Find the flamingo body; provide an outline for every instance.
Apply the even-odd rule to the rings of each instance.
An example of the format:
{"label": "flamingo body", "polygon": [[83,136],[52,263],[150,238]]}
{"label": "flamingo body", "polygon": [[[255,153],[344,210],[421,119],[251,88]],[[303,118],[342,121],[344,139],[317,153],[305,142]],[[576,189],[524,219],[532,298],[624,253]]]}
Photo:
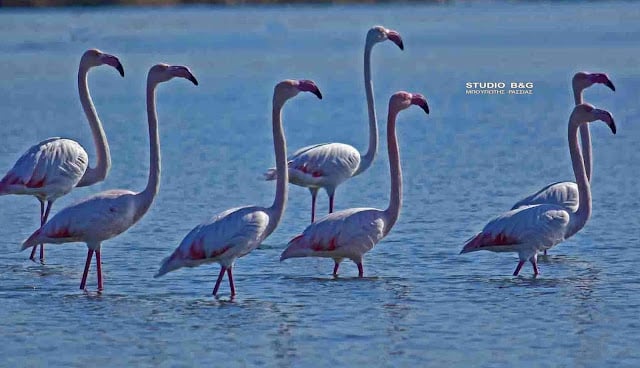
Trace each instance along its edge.
{"label": "flamingo body", "polygon": [[33,195],[44,201],[53,201],[71,191],[81,179],[88,167],[88,154],[81,145],[72,140],[55,137],[43,141],[29,148],[18,160],[13,167],[0,181],[0,195],[14,194]]}
{"label": "flamingo body", "polygon": [[549,184],[537,192],[532,194],[516,203],[511,209],[513,210],[521,207],[542,204],[551,204],[563,207],[572,212],[577,210],[579,203],[579,196],[577,184],[575,182],[566,181]]}

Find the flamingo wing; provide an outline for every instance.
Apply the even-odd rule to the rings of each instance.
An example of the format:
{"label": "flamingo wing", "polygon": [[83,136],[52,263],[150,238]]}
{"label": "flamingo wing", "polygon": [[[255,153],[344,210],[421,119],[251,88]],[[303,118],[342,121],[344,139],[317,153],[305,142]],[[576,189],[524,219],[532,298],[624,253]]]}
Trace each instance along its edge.
{"label": "flamingo wing", "polygon": [[556,205],[543,204],[523,207],[507,212],[490,221],[481,232],[477,234],[466,242],[461,253],[465,253],[482,250],[499,251],[521,251],[526,248],[528,252],[534,254],[539,250],[547,249],[564,240],[571,214],[564,208]]}
{"label": "flamingo wing", "polygon": [[159,277],[166,273],[182,267],[194,267],[206,263],[218,262],[232,264],[234,260],[247,254],[259,246],[262,241],[266,236],[266,229],[270,218],[263,208],[255,207],[241,207],[225,211],[217,215],[209,221],[199,225],[189,232],[172,254],[163,260],[160,269],[154,277]]}
{"label": "flamingo wing", "polygon": [[14,166],[0,181],[0,194],[40,194],[49,199],[55,199],[70,192],[84,175],[88,165],[88,157],[86,151],[76,142],[72,140],[59,138],[50,138],[33,146],[18,159]]}
{"label": "flamingo wing", "polygon": [[309,225],[302,234],[292,239],[281,256],[281,260],[289,258],[315,256],[324,257],[357,259],[370,250],[384,237],[385,224],[380,210],[369,208],[356,208],[335,212]]}
{"label": "flamingo wing", "polygon": [[572,212],[576,212],[579,204],[579,197],[577,184],[574,182],[564,181],[566,182],[558,182],[547,185],[539,191],[528,196],[516,203],[511,209],[513,210],[525,206],[540,204],[554,204],[568,209]]}

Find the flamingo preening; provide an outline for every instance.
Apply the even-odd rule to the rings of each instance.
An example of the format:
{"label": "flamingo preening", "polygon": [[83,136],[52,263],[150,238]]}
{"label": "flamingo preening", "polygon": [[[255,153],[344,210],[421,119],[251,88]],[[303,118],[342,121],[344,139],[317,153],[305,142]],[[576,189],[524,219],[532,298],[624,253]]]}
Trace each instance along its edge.
{"label": "flamingo preening", "polygon": [[[511,209],[515,209],[525,206],[544,203],[560,205],[568,208],[574,212],[578,206],[578,188],[576,182],[564,181],[550,184],[517,202]],[[615,92],[615,87],[607,75],[603,73],[599,73],[577,72],[572,79],[572,87],[576,106],[583,103],[583,91],[596,83],[603,84]],[[590,182],[592,175],[592,150],[590,132],[588,124],[584,124],[580,126],[581,149],[584,159],[587,178]],[[544,250],[545,256],[548,250]],[[575,230],[578,232],[582,227]]]}
{"label": "flamingo preening", "polygon": [[[328,143],[312,145],[299,149],[288,158],[289,179],[292,184],[308,188],[311,194],[311,222],[315,221],[315,208],[317,192],[321,188],[325,189],[329,197],[329,213],[333,213],[334,197],[335,191],[338,185],[350,178],[360,174],[370,167],[377,153],[378,141],[378,132],[372,83],[370,62],[373,46],[386,40],[392,40],[402,51],[404,48],[402,38],[397,31],[387,29],[381,26],[374,26],[367,32],[364,55],[364,77],[369,119],[369,145],[366,153],[362,156],[359,151],[350,145],[339,143]],[[277,170],[271,168],[265,174],[265,180],[275,180],[277,176]]]}
{"label": "flamingo preening", "polygon": [[351,259],[358,267],[359,277],[363,277],[363,256],[388,234],[398,219],[402,203],[402,176],[396,130],[396,118],[399,112],[413,105],[420,106],[428,115],[429,111],[426,99],[421,94],[412,94],[405,92],[397,92],[390,98],[388,115],[387,132],[388,148],[391,182],[391,190],[389,206],[385,211],[373,208],[353,208],[332,213],[308,226],[302,233],[291,240],[281,256],[280,261],[290,258],[305,257],[319,257],[332,258],[334,262],[333,275],[336,277],[340,263],[345,258]]}
{"label": "flamingo preening", "polygon": [[154,66],[149,70],[146,89],[147,97],[147,108],[150,144],[150,166],[147,187],[141,192],[136,193],[128,190],[109,190],[90,197],[74,205],[68,206],[59,212],[39,229],[32,234],[22,245],[22,250],[36,245],[40,243],[52,243],[56,244],[72,242],[85,242],[88,248],[87,258],[80,288],[84,290],[88,272],[94,252],[96,256],[98,290],[103,290],[103,284],[101,264],[101,243],[122,233],[134,225],[149,209],[159,189],[160,179],[160,147],[155,99],[155,91],[159,83],[165,82],[175,77],[186,78],[196,85],[197,81],[190,71],[185,66],[171,66],[164,64],[159,64]]}
{"label": "flamingo preening", "polygon": [[[55,200],[67,194],[75,187],[90,186],[105,179],[111,166],[110,152],[106,137],[89,92],[87,81],[88,72],[91,68],[102,65],[108,65],[117,69],[120,75],[124,77],[124,70],[118,58],[95,49],[85,51],[80,61],[78,73],[78,87],[81,104],[90,126],[96,148],[96,164],[94,168],[88,167],[88,155],[82,146],[73,140],[56,137],[47,139],[33,146],[19,158],[13,167],[0,181],[0,196],[9,194],[32,195],[36,197],[40,203],[40,226],[46,223],[52,206]],[[44,245],[40,245],[40,261],[44,260]],[[30,254],[30,259],[35,259],[36,246]]]}
{"label": "flamingo preening", "polygon": [[270,207],[249,206],[230,209],[218,214],[209,221],[195,227],[183,240],[170,256],[164,259],[155,277],[159,277],[169,272],[182,267],[194,267],[202,264],[217,262],[222,266],[212,294],[216,295],[225,272],[227,273],[232,297],[236,295],[232,272],[234,263],[236,259],[246,255],[255,249],[275,230],[279,223],[286,207],[288,175],[286,156],[286,143],[282,125],[281,112],[286,101],[292,98],[302,91],[314,93],[320,100],[322,96],[314,81],[306,80],[286,80],[277,84],[274,89],[272,119],[274,147],[276,160],[277,179],[275,200]]}
{"label": "flamingo preening", "polygon": [[578,190],[578,206],[573,208],[554,203],[545,203],[523,206],[509,211],[490,221],[481,232],[474,236],[465,243],[461,253],[465,253],[483,250],[487,250],[495,252],[517,252],[519,256],[519,262],[513,274],[517,276],[527,259],[532,263],[534,275],[539,273],[537,262],[537,253],[548,249],[570,237],[583,227],[590,217],[592,206],[590,185],[586,172],[584,160],[578,142],[578,131],[579,127],[588,123],[599,120],[605,122],[615,135],[616,128],[613,118],[608,111],[597,109],[589,104],[580,104],[575,107],[569,119],[568,134],[569,149]]}

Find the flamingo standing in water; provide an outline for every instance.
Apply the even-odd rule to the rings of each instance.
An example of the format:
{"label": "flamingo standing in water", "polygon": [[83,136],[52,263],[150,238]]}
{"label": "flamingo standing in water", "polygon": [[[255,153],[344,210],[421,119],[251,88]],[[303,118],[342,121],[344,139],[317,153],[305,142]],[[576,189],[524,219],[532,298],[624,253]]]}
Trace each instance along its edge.
{"label": "flamingo standing in water", "polygon": [[420,106],[428,115],[429,111],[426,99],[421,94],[411,94],[403,91],[394,93],[389,102],[389,108],[387,128],[387,135],[391,182],[391,190],[389,206],[385,211],[373,208],[353,208],[332,213],[308,226],[302,233],[291,240],[281,256],[280,260],[299,257],[319,257],[332,258],[334,262],[333,275],[336,277],[340,263],[345,258],[351,259],[358,267],[359,277],[363,277],[363,256],[388,234],[399,217],[402,201],[402,177],[396,131],[396,118],[398,113],[412,105]]}
{"label": "flamingo standing in water", "polygon": [[286,207],[288,176],[286,158],[286,143],[282,124],[281,111],[286,101],[292,98],[302,91],[314,93],[320,100],[322,96],[314,81],[306,80],[286,80],[277,84],[274,90],[272,119],[274,147],[276,159],[277,181],[275,199],[271,207],[248,206],[229,209],[215,216],[209,221],[199,225],[189,232],[172,254],[163,260],[160,268],[155,277],[159,277],[167,273],[182,267],[194,267],[202,264],[217,262],[222,266],[213,290],[213,295],[216,295],[225,272],[227,273],[232,297],[236,295],[232,271],[235,260],[246,255],[255,249],[275,230],[279,223]]}
{"label": "flamingo standing in water", "polygon": [[[88,120],[96,147],[97,158],[95,168],[88,167],[88,155],[82,146],[75,141],[57,137],[47,139],[33,146],[19,158],[13,167],[0,181],[0,196],[9,194],[32,195],[36,197],[40,203],[40,226],[46,223],[52,206],[55,200],[67,194],[75,187],[90,186],[105,179],[111,166],[111,162],[109,148],[105,134],[88,90],[87,77],[89,70],[94,67],[102,65],[108,65],[117,69],[120,75],[124,77],[124,70],[118,58],[95,49],[89,49],[83,55],[80,62],[78,74],[78,86],[81,104]],[[40,245],[40,260],[44,261],[44,245]],[[31,261],[35,258],[36,247],[34,247],[30,256]]]}
{"label": "flamingo standing in water", "polygon": [[608,111],[597,109],[589,104],[580,104],[574,108],[569,120],[568,135],[569,148],[578,190],[579,204],[574,210],[561,204],[546,203],[524,206],[507,212],[490,221],[482,231],[467,241],[460,254],[483,250],[487,250],[495,252],[517,252],[520,260],[513,274],[517,276],[525,262],[529,260],[533,267],[534,275],[538,275],[537,253],[550,248],[571,236],[585,225],[591,214],[592,207],[590,184],[586,174],[585,164],[578,143],[578,131],[579,127],[588,123],[599,120],[605,122],[615,135],[616,128],[613,118]]}
{"label": "flamingo standing in water", "polygon": [[[289,179],[292,184],[309,188],[312,200],[311,211],[311,222],[315,221],[315,208],[317,193],[320,188],[324,188],[329,196],[329,213],[333,213],[334,197],[335,191],[338,185],[350,178],[360,174],[370,167],[377,153],[378,141],[378,132],[370,65],[371,53],[373,46],[386,40],[392,40],[402,51],[404,48],[402,38],[397,31],[387,29],[381,26],[374,26],[367,32],[364,55],[364,75],[369,121],[369,146],[367,151],[363,156],[352,146],[340,143],[328,143],[312,145],[299,149],[288,158]],[[265,174],[265,180],[275,180],[277,176],[277,170],[271,168]]]}
{"label": "flamingo standing in water", "polygon": [[196,85],[197,81],[190,71],[185,66],[171,66],[164,64],[157,64],[150,69],[147,79],[147,108],[150,144],[150,168],[147,186],[142,192],[137,193],[127,190],[109,190],[90,197],[74,205],[65,208],[59,212],[49,221],[31,235],[22,245],[22,250],[40,243],[51,243],[56,244],[72,242],[85,242],[88,248],[87,258],[80,288],[84,291],[88,272],[94,252],[96,256],[98,290],[103,290],[103,284],[101,264],[101,245],[103,241],[110,239],[124,232],[134,225],[149,209],[159,189],[160,175],[160,147],[157,116],[155,102],[155,92],[158,84],[169,80],[175,77],[186,78]]}
{"label": "flamingo standing in water", "polygon": [[[579,200],[578,186],[575,182],[566,181],[549,184],[537,192],[526,197],[515,204],[511,209],[514,210],[521,207],[539,204],[553,204],[565,207],[574,213],[577,209]],[[596,83],[604,84],[615,92],[615,87],[607,75],[603,73],[596,73],[578,72],[573,77],[572,82],[575,104],[576,106],[583,103],[583,90]],[[580,128],[581,143],[587,179],[590,182],[592,175],[592,148],[589,128],[588,124],[582,124]],[[580,231],[585,224],[576,229],[574,233]],[[546,248],[543,254],[547,254]]]}

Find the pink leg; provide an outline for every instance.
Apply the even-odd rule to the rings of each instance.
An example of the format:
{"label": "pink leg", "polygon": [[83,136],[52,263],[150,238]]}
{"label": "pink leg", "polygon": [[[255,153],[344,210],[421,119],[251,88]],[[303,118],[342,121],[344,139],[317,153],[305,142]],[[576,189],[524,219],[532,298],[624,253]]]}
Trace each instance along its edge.
{"label": "pink leg", "polygon": [[84,290],[86,285],[86,281],[87,277],[94,251],[92,249],[88,249],[87,257],[83,275],[80,286],[80,290]]}
{"label": "pink leg", "polygon": [[339,262],[335,262],[333,272],[333,276],[337,276],[338,272],[339,264],[340,266]]}
{"label": "pink leg", "polygon": [[102,291],[103,289],[103,280],[102,276],[101,259],[101,252],[102,251],[98,250],[95,252],[96,256],[97,273],[98,283],[98,291]]}
{"label": "pink leg", "polygon": [[[47,222],[52,204],[53,203],[52,201],[48,201],[45,213],[41,223],[41,227]],[[40,261],[43,262],[45,257],[44,244],[40,244]]]}
{"label": "pink leg", "polygon": [[[40,226],[41,228],[44,224],[44,216],[45,206],[44,201],[38,198],[38,199],[40,203]],[[30,257],[30,260],[35,261],[35,254],[38,246],[37,245],[32,248],[32,249]]]}
{"label": "pink leg", "polygon": [[358,270],[359,272],[358,277],[362,278],[364,273],[363,270],[363,266],[361,262],[358,262],[357,264]]}
{"label": "pink leg", "polygon": [[544,256],[547,256],[547,251],[545,248],[543,255],[544,253]]}
{"label": "pink leg", "polygon": [[227,274],[228,276],[231,293],[231,295],[232,297],[236,295],[232,272],[232,267],[229,267],[227,270]]}
{"label": "pink leg", "polygon": [[539,270],[537,264],[537,260],[536,262],[535,258],[531,258],[530,261],[532,265],[534,273],[534,276],[537,276],[539,274]]}
{"label": "pink leg", "polygon": [[329,196],[329,213],[333,213],[334,203],[334,193],[331,193]]}
{"label": "pink leg", "polygon": [[525,260],[520,260],[513,274],[513,276],[517,276],[519,273],[521,269],[525,262]]}
{"label": "pink leg", "polygon": [[311,217],[311,222],[312,224],[315,220],[315,215],[316,199],[318,190],[315,188],[311,188],[308,190],[310,190],[312,198]]}
{"label": "pink leg", "polygon": [[224,266],[222,266],[218,277],[212,293],[215,296],[217,294],[218,290],[226,269]]}

